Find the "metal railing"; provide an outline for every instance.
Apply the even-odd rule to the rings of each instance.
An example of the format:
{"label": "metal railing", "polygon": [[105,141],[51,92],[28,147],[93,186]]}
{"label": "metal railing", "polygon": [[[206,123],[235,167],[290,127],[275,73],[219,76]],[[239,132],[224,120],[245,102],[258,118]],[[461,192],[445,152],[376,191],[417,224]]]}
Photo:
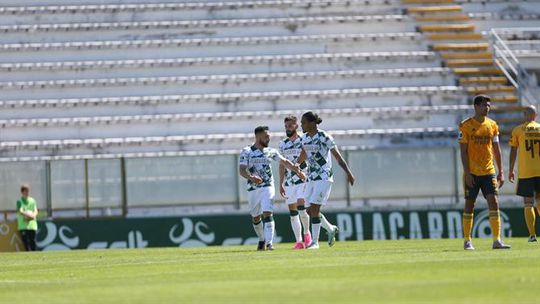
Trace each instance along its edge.
{"label": "metal railing", "polygon": [[527,37],[533,41],[540,41],[540,28],[495,28],[490,31],[491,43],[493,51],[494,61],[508,79],[511,84],[515,87],[518,95],[519,101],[521,105],[540,105],[540,99],[537,97],[540,91],[536,78],[531,74],[527,72],[526,67],[519,61],[515,51],[515,44],[513,44],[514,48],[511,48],[508,42],[503,37],[508,35],[517,34]]}
{"label": "metal railing", "polygon": [[[67,212],[77,217],[125,216],[138,209],[155,210],[172,207],[206,208],[225,207],[237,210],[246,206],[247,195],[245,181],[238,176],[238,154],[222,153],[224,154],[160,157],[34,161],[22,162],[0,162],[0,215],[13,214],[21,183],[29,183],[32,188],[32,196],[36,198],[39,207],[44,214],[55,217]],[[357,179],[354,187],[349,187],[342,169],[335,165],[335,181],[330,199],[335,202],[344,202],[344,207],[377,206],[378,202],[391,200],[428,201],[444,201],[448,204],[462,203],[463,190],[461,181],[462,171],[457,145],[428,147],[402,147],[363,149],[343,147],[343,153]],[[500,194],[513,194],[513,187],[506,185]],[[504,160],[508,158],[508,147],[503,147]],[[283,200],[278,194],[276,200]],[[277,165],[273,170],[277,174]]]}

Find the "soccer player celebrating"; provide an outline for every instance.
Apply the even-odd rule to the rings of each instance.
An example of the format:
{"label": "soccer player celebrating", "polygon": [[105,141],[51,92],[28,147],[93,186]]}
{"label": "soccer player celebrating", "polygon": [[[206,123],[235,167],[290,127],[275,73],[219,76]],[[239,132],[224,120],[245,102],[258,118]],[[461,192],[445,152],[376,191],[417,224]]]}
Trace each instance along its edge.
{"label": "soccer player celebrating", "polygon": [[[285,198],[288,205],[291,217],[291,224],[296,241],[296,243],[293,249],[302,249],[310,245],[312,241],[311,234],[309,230],[310,219],[306,208],[309,208],[305,201],[305,196],[306,182],[302,180],[292,171],[287,169],[282,165],[280,165],[280,194]],[[294,163],[298,162],[302,151],[301,138],[297,131],[298,127],[297,119],[294,115],[290,115],[284,118],[285,130],[287,137],[280,141],[279,146],[279,150],[282,155]],[[321,212],[321,227],[327,231],[329,246],[333,246],[336,240],[335,236],[339,230],[337,226],[331,225]],[[306,162],[303,162],[299,165],[304,172],[307,167]],[[302,227],[304,239],[302,243]]]}
{"label": "soccer player celebrating", "polygon": [[348,182],[353,186],[355,179],[347,164],[341,155],[332,137],[325,131],[318,129],[318,125],[322,123],[322,119],[316,114],[310,111],[303,114],[301,121],[301,125],[305,134],[301,138],[303,153],[299,160],[300,163],[307,159],[308,167],[308,182],[306,188],[306,199],[310,206],[309,212],[312,222],[312,242],[307,249],[319,249],[319,237],[321,225],[321,215],[320,210],[322,205],[325,205],[329,197],[333,180],[332,163],[331,154],[335,157],[338,163],[347,174]]}
{"label": "soccer player celebrating", "polygon": [[509,181],[513,183],[515,179],[514,171],[515,163],[519,151],[517,195],[524,198],[524,212],[526,224],[529,232],[529,242],[537,242],[535,228],[534,196],[536,196],[537,208],[540,208],[540,124],[535,121],[537,117],[537,110],[533,105],[525,108],[524,114],[525,118],[525,122],[513,129],[510,141],[511,150],[509,160]]}
{"label": "soccer player celebrating", "polygon": [[[498,202],[498,189],[504,184],[504,179],[499,140],[499,131],[496,122],[487,117],[490,109],[490,97],[485,95],[476,95],[473,100],[475,115],[463,121],[459,126],[459,139],[462,163],[464,172],[465,206],[463,216],[464,250],[474,250],[472,243],[473,214],[475,202],[480,189],[487,201],[489,210],[489,222],[492,230],[493,240],[492,249],[507,249],[511,247],[501,242],[501,226]],[[497,176],[494,164],[494,159],[499,170]]]}
{"label": "soccer player celebrating", "polygon": [[[274,224],[273,215],[273,201],[275,193],[272,170],[271,165],[271,161],[279,161],[287,168],[295,172],[300,179],[305,179],[306,177],[297,164],[294,164],[282,156],[277,150],[269,148],[270,136],[268,127],[264,126],[259,126],[254,130],[255,136],[255,144],[244,148],[241,152],[239,160],[239,174],[247,180],[248,201],[254,229],[259,239],[257,250],[265,250],[265,245],[267,250],[273,250]],[[261,220],[265,223],[261,226]]]}

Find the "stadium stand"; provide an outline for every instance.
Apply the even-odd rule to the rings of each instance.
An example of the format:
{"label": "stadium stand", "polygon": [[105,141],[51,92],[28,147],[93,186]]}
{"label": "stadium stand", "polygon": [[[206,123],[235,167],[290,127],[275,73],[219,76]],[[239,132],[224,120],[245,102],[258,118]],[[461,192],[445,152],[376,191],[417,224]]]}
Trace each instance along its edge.
{"label": "stadium stand", "polygon": [[[349,130],[355,134],[388,128],[388,134],[400,133],[408,128],[454,128],[466,111],[467,96],[482,93],[491,93],[500,104],[516,104],[518,97],[494,63],[487,37],[490,28],[507,26],[523,27],[538,23],[539,16],[534,1],[517,1],[510,6],[503,1],[286,1],[212,1],[163,3],[158,1],[111,1],[98,4],[87,1],[29,1],[24,4],[7,2],[0,9],[0,51],[3,55],[0,65],[0,96],[3,155],[26,157],[30,146],[31,155],[46,157],[51,153],[50,147],[77,147],[53,150],[55,155],[103,153],[92,147],[94,140],[101,147],[116,145],[115,151],[130,153],[150,142],[155,151],[213,150],[224,148],[213,144],[215,138],[225,139],[227,134],[248,134],[259,117],[264,117],[273,128],[280,130],[279,117],[290,111],[298,113],[308,109],[319,109],[329,116],[325,128],[336,131]],[[169,145],[169,137],[186,136],[172,140],[195,144]],[[362,141],[346,140],[350,144],[363,145]],[[234,149],[236,144],[232,142],[227,148]],[[156,144],[161,137],[166,144]],[[394,115],[380,114],[396,111]]]}
{"label": "stadium stand", "polygon": [[[498,52],[493,38],[493,28],[518,60],[530,68],[530,82],[538,86],[540,47],[540,23],[540,0],[264,0],[260,1],[170,0],[3,0],[0,6],[0,169],[0,213],[13,212],[11,190],[26,182],[33,184],[41,208],[50,216],[139,216],[215,212],[245,212],[246,195],[237,172],[238,149],[251,143],[253,127],[262,123],[271,126],[274,148],[283,133],[283,116],[290,113],[300,115],[307,110],[317,110],[325,120],[322,127],[335,137],[358,178],[357,186],[346,187],[342,170],[335,170],[336,181],[331,197],[333,208],[358,207],[447,205],[461,201],[460,165],[455,143],[458,123],[470,113],[470,97],[483,92],[493,96],[493,114],[503,129],[502,143],[507,141],[507,132],[518,122],[523,103],[522,90],[516,90],[515,75],[500,65],[508,51]],[[221,185],[219,198],[205,196],[207,182]],[[425,187],[413,187],[405,181],[412,176]],[[394,184],[389,194],[373,185]],[[165,180],[189,182],[169,184],[164,192],[160,183]],[[502,195],[514,194],[510,186],[503,188]],[[192,196],[184,195],[197,187]]]}
{"label": "stadium stand", "polygon": [[[162,156],[238,154],[239,149],[252,141],[251,133],[255,125],[267,123],[274,132],[273,146],[282,135],[282,117],[290,112],[299,115],[307,110],[319,110],[325,121],[323,127],[333,134],[344,149],[415,148],[454,147],[458,123],[470,113],[470,96],[485,92],[493,96],[493,114],[501,123],[504,132],[514,125],[521,109],[520,95],[497,62],[490,37],[492,28],[507,28],[499,32],[518,57],[530,66],[538,65],[540,45],[538,33],[522,29],[540,25],[540,1],[472,0],[265,0],[261,1],[67,0],[3,0],[0,10],[0,162],[116,158],[158,158]],[[345,193],[345,186],[336,186],[340,193]]]}

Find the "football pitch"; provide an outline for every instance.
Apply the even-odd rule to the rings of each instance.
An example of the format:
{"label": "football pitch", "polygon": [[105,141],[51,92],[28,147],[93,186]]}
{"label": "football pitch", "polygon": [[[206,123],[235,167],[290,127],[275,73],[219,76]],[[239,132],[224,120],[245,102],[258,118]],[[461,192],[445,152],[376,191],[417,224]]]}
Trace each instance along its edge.
{"label": "football pitch", "polygon": [[476,252],[463,252],[461,240],[419,240],[338,242],[332,249],[321,242],[321,250],[292,251],[291,244],[278,244],[274,252],[256,252],[253,246],[228,247],[144,249],[24,253],[0,253],[0,303],[261,303],[519,303],[537,303],[540,283],[540,244],[528,244],[525,238],[506,239],[514,247],[510,250],[496,251],[490,250],[491,240],[475,240]]}

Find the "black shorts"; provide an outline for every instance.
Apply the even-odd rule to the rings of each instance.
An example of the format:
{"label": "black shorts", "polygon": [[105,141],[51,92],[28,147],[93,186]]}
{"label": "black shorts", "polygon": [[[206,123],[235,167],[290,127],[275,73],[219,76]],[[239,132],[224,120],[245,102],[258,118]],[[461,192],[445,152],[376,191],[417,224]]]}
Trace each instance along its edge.
{"label": "black shorts", "polygon": [[519,196],[526,197],[534,197],[535,192],[538,196],[540,193],[540,177],[534,177],[532,178],[518,179],[517,192],[515,193]]}
{"label": "black shorts", "polygon": [[465,199],[475,201],[480,191],[481,190],[484,197],[491,194],[498,195],[498,184],[497,179],[495,175],[486,175],[480,176],[472,175],[473,177],[474,184],[471,188],[467,186],[464,178],[464,183]]}
{"label": "black shorts", "polygon": [[35,230],[20,230],[21,238],[25,247],[26,251],[35,251],[36,249],[36,235],[37,231]]}

